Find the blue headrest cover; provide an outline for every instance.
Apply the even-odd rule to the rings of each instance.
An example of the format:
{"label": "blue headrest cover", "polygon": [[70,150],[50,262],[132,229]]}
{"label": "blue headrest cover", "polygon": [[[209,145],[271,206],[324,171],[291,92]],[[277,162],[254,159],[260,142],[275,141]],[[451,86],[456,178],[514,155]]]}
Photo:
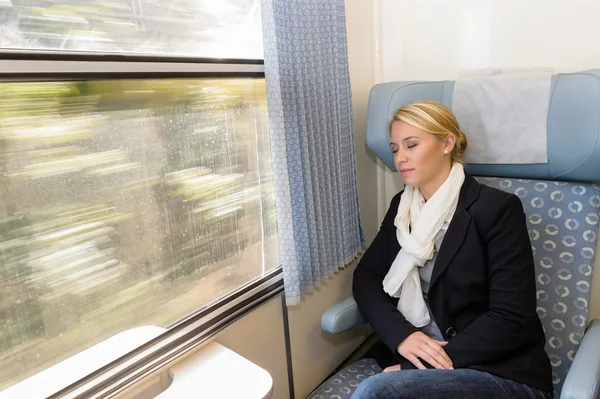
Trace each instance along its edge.
{"label": "blue headrest cover", "polygon": [[[600,181],[600,69],[576,73],[558,74],[552,76],[547,127],[548,164],[468,164],[465,169],[472,175],[570,181],[583,181],[596,182]],[[396,171],[389,143],[389,122],[394,114],[400,107],[419,100],[429,100],[441,102],[451,109],[454,81],[443,81],[439,82],[393,82],[376,85],[372,88],[369,99],[366,136],[368,146],[392,171]]]}

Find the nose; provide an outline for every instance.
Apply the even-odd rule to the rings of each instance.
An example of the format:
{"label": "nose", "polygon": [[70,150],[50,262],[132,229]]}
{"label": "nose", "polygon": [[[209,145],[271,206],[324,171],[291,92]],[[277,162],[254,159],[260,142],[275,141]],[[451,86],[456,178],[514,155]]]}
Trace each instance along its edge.
{"label": "nose", "polygon": [[397,169],[400,169],[400,165],[401,166],[406,163],[407,159],[406,158],[406,153],[400,149],[394,153],[394,164],[396,165]]}

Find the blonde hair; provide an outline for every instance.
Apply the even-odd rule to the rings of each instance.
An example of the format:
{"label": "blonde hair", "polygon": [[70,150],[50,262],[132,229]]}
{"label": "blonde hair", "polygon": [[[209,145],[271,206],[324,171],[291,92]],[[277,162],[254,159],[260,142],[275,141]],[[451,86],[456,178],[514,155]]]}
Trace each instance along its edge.
{"label": "blonde hair", "polygon": [[389,125],[390,133],[393,123],[397,121],[402,121],[412,126],[431,134],[435,135],[444,140],[451,134],[456,138],[454,147],[451,153],[452,162],[462,162],[462,158],[467,147],[467,137],[460,129],[458,122],[452,111],[439,102],[431,101],[418,101],[400,108],[394,115]]}

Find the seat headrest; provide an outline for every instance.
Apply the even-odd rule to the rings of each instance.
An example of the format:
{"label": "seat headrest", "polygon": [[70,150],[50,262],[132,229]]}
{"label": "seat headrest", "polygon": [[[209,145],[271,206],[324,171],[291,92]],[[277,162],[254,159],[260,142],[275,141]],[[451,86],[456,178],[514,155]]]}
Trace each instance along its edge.
{"label": "seat headrest", "polygon": [[[596,182],[600,180],[600,69],[574,73],[552,75],[547,127],[548,164],[467,164],[466,169],[471,175],[570,181],[583,181]],[[389,122],[396,111],[402,106],[421,100],[439,101],[451,109],[454,81],[426,82],[412,81],[414,82],[394,82],[379,84],[372,88],[369,99],[366,136],[368,146],[392,171],[396,171],[393,161],[393,155],[389,145]]]}

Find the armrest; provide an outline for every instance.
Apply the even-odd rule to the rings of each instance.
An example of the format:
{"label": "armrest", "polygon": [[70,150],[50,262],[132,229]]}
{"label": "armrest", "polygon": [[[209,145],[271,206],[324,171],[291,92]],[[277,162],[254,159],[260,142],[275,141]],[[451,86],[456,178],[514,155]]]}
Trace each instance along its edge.
{"label": "armrest", "polygon": [[574,398],[581,399],[596,399],[600,390],[600,320],[596,319],[590,323],[581,343],[567,376],[561,392],[560,399],[570,399]]}
{"label": "armrest", "polygon": [[334,334],[338,334],[365,323],[365,322],[359,311],[358,307],[353,297],[351,297],[331,307],[324,312],[321,319],[321,330]]}

